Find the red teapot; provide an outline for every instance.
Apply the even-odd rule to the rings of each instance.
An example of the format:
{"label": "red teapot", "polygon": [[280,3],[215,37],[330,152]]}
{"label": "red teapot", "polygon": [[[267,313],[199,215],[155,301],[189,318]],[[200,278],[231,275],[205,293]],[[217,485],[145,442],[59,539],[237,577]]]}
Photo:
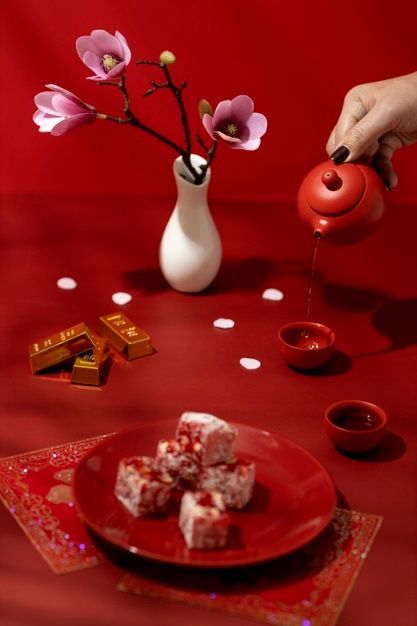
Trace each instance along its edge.
{"label": "red teapot", "polygon": [[307,175],[301,184],[298,195],[298,207],[299,215],[313,233],[318,233],[329,242],[343,244],[356,242],[368,236],[378,225],[383,215],[385,209],[384,198],[385,187],[378,174],[369,166],[359,163],[349,163],[335,164],[331,159],[313,168]]}

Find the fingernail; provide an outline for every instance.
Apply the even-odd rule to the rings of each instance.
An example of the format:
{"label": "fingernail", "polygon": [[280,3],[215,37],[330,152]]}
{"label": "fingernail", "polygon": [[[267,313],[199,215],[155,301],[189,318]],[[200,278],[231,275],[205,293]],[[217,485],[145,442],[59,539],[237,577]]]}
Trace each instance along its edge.
{"label": "fingernail", "polygon": [[337,164],[344,162],[348,157],[350,153],[350,150],[345,146],[343,145],[338,148],[330,155],[330,159],[334,161]]}
{"label": "fingernail", "polygon": [[381,174],[380,175],[381,177],[385,187],[386,191],[392,192],[395,188],[395,186],[390,183],[390,181]]}

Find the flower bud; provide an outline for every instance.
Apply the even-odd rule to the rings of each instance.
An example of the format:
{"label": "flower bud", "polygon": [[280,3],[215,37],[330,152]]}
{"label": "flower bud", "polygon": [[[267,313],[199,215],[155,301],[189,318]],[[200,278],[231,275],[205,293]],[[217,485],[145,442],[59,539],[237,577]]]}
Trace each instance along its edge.
{"label": "flower bud", "polygon": [[201,119],[203,118],[204,114],[207,114],[211,116],[213,115],[213,110],[210,104],[207,100],[203,99],[199,102],[198,106],[199,114]]}
{"label": "flower bud", "polygon": [[174,63],[175,63],[176,59],[175,55],[170,51],[166,50],[161,53],[161,54],[159,58],[161,62],[165,65],[170,65]]}

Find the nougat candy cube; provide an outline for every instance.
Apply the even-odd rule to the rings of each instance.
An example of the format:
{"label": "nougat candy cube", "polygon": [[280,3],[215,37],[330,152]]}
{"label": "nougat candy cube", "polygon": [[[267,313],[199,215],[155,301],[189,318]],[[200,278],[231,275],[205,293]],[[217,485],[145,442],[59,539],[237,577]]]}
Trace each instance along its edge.
{"label": "nougat candy cube", "polygon": [[219,491],[224,497],[225,503],[228,508],[233,508],[240,509],[246,506],[252,497],[255,480],[255,463],[239,459],[229,463],[222,463],[211,466],[203,467],[199,476],[198,489],[209,491],[214,490]]}
{"label": "nougat candy cube", "polygon": [[226,507],[223,496],[218,492],[212,492],[198,491],[196,492],[186,491],[183,496],[181,502],[179,520],[179,526],[182,532],[187,547],[193,549],[207,549],[222,548],[226,545],[228,537],[230,524],[230,518],[226,511]]}
{"label": "nougat candy cube", "polygon": [[222,462],[226,462],[233,459],[233,446],[236,435],[236,430],[225,421],[213,415],[204,413],[192,412],[184,412],[181,417],[178,424],[176,434],[176,438],[186,450],[195,455],[196,457],[203,466]]}
{"label": "nougat candy cube", "polygon": [[175,439],[163,439],[158,442],[156,454],[156,459],[161,470],[169,474],[173,479],[176,485],[182,488],[192,488],[197,482],[199,474],[199,464],[195,456],[189,452],[189,446],[183,446],[180,442]]}
{"label": "nougat candy cube", "polygon": [[159,468],[154,458],[143,456],[136,456],[128,458],[121,459],[119,463],[114,493],[118,499],[133,516],[138,517],[160,513],[166,509],[174,486],[174,482],[170,475]]}

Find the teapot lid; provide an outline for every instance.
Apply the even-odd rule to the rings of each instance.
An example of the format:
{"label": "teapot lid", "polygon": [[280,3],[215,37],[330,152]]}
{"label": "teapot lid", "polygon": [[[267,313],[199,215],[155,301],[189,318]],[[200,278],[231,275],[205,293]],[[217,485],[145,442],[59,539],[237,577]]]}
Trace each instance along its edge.
{"label": "teapot lid", "polygon": [[323,163],[311,170],[304,180],[303,186],[305,199],[312,210],[319,214],[324,216],[339,215],[347,212],[353,209],[359,202],[364,194],[366,183],[363,173],[360,167],[353,163],[349,163],[337,165],[330,160]]}

